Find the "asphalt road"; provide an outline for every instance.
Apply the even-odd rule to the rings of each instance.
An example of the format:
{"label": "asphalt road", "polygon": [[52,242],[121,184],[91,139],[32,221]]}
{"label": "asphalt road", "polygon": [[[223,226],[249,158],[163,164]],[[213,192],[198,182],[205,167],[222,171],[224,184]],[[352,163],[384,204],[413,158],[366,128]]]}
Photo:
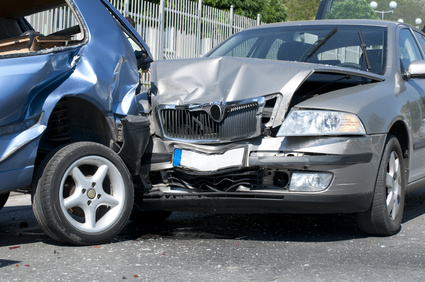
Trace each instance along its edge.
{"label": "asphalt road", "polygon": [[14,194],[0,213],[0,281],[152,281],[328,281],[332,279],[338,281],[425,281],[425,189],[407,196],[405,215],[400,233],[391,237],[366,237],[359,233],[351,215],[247,215],[176,213],[160,226],[146,228],[131,222],[116,238],[113,243],[96,246],[76,247],[58,244],[47,237],[38,225],[32,213],[29,195]]}

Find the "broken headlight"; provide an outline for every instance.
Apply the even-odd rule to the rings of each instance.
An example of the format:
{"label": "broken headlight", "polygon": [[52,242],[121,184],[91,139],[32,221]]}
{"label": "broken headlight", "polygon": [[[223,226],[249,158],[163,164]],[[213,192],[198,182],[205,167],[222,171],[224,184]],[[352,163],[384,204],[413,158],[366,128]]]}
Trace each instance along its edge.
{"label": "broken headlight", "polygon": [[332,135],[362,135],[366,134],[364,127],[359,118],[353,114],[342,112],[317,110],[292,110],[284,121],[277,134],[277,136],[309,136]]}

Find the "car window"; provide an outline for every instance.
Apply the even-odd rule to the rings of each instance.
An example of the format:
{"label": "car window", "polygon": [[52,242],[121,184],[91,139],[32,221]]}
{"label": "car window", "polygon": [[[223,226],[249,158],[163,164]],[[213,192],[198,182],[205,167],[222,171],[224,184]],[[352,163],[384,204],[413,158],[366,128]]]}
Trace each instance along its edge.
{"label": "car window", "polygon": [[[348,67],[357,69],[368,70],[366,65],[365,52],[370,62],[369,71],[379,74],[383,73],[386,57],[386,28],[382,27],[350,26],[340,26],[336,29],[332,26],[323,27],[318,25],[313,26],[279,27],[263,29],[254,29],[241,32],[232,37],[206,55],[208,57],[231,56],[275,60],[297,61]],[[365,46],[363,49],[360,37],[362,37]],[[323,44],[317,43],[323,40]]]}
{"label": "car window", "polygon": [[407,70],[411,62],[422,59],[422,56],[420,51],[409,29],[403,29],[400,31],[399,40],[399,54],[401,65],[403,70]]}
{"label": "car window", "polygon": [[332,60],[336,60],[340,63],[353,63],[358,64],[360,63],[361,51],[360,47],[356,46],[345,46],[347,47],[343,47],[329,50],[318,54],[318,60],[321,61]]}
{"label": "car window", "polygon": [[276,60],[275,59],[277,58],[278,54],[279,48],[284,42],[284,41],[280,39],[276,39],[272,44],[268,52],[267,51],[266,59]]}
{"label": "car window", "polygon": [[[60,2],[55,2],[54,6],[41,6],[35,2],[32,6],[24,7],[20,10],[13,9],[13,11],[8,11],[7,8],[1,11],[2,16],[0,22],[0,56],[5,56],[29,54],[42,50],[73,46],[81,43],[84,39],[84,32],[72,9],[67,4],[65,1]],[[15,16],[17,12],[19,16]]]}
{"label": "car window", "polygon": [[219,56],[243,57],[251,57],[254,52],[255,46],[259,39],[259,37],[255,36],[254,37],[250,37],[246,38],[242,37],[234,37],[229,40],[229,44],[223,45],[223,48],[219,48],[221,49],[216,53]]}
{"label": "car window", "polygon": [[418,40],[420,44],[422,49],[422,53],[424,54],[425,50],[425,36],[422,34],[418,32],[415,32],[416,37]]}

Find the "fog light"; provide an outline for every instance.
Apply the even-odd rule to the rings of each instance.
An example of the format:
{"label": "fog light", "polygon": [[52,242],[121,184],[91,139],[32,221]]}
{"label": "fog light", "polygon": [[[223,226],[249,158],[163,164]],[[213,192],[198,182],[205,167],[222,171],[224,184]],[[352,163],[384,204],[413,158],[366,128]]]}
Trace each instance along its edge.
{"label": "fog light", "polygon": [[290,191],[301,192],[315,192],[322,191],[328,188],[331,182],[332,178],[332,173],[306,173],[294,172],[292,175],[290,184],[289,189]]}

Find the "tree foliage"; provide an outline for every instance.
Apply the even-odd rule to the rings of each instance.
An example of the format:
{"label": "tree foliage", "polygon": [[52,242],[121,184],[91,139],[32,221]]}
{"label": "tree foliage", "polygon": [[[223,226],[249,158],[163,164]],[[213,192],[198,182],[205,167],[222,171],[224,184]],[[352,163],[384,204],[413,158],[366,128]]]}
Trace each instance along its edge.
{"label": "tree foliage", "polygon": [[288,15],[288,19],[289,21],[312,20],[314,19],[319,5],[320,4],[320,0],[302,0],[304,1],[296,0],[282,0],[283,4],[287,7]]}
{"label": "tree foliage", "polygon": [[[236,14],[254,19],[256,19],[258,14],[260,14],[261,21],[268,23],[287,21],[287,9],[282,2],[282,0],[202,0],[203,4],[216,8],[229,11],[232,5]],[[147,1],[158,4],[160,3],[160,0],[147,0]],[[190,0],[194,1],[198,2],[198,0]]]}
{"label": "tree foliage", "polygon": [[[397,4],[397,8],[394,11],[394,13],[385,14],[385,20],[389,20],[396,21],[399,19],[403,19],[404,22],[412,25],[416,27],[415,20],[417,18],[421,18],[423,22],[421,28],[424,26],[425,20],[425,0],[395,0]],[[390,0],[374,0],[379,4],[376,10],[381,11],[386,11],[390,10],[389,6]]]}
{"label": "tree foliage", "polygon": [[287,21],[287,9],[283,4],[281,0],[203,0],[203,4],[211,6],[219,9],[228,10],[233,6],[235,13],[244,16],[255,19],[257,18],[257,14],[260,14],[261,20],[262,21],[267,23]]}
{"label": "tree foliage", "polygon": [[346,0],[342,1],[335,1],[332,7],[331,11],[327,16],[328,19],[379,19],[378,15],[374,11],[366,0]]}

